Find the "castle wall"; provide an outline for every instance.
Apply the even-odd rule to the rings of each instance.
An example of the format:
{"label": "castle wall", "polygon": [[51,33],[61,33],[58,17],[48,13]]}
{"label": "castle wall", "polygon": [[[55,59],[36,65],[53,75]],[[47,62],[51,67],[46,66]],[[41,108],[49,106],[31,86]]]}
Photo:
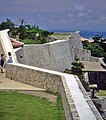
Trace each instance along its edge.
{"label": "castle wall", "polygon": [[4,53],[4,51],[2,47],[1,40],[0,42],[0,54]]}
{"label": "castle wall", "polygon": [[[70,69],[71,67],[71,62],[74,61],[73,56],[70,51],[70,49],[69,44],[67,40],[58,41],[60,40],[50,43],[42,45],[27,45],[22,48],[22,50],[16,52],[17,58],[18,58],[18,62],[33,66],[49,69],[59,71],[63,71],[67,68]],[[21,56],[23,56],[23,59],[19,58]],[[20,56],[19,55],[20,53]]]}
{"label": "castle wall", "polygon": [[90,61],[91,59],[91,54],[90,50],[83,49],[75,48],[74,47],[73,52],[75,57],[80,58],[80,60]]}
{"label": "castle wall", "polygon": [[10,39],[8,35],[8,31],[10,30],[6,29],[8,30],[4,30],[0,31],[0,42],[2,47],[1,47],[7,59],[8,53],[9,52],[11,52],[12,56],[13,62],[17,62],[16,55],[15,53],[12,45]]}
{"label": "castle wall", "polygon": [[91,100],[83,87],[80,81],[76,76],[68,74],[58,72],[45,69],[29,66],[28,65],[18,64],[11,63],[6,65],[5,76],[10,79],[13,80],[14,80],[27,84],[37,87],[43,88],[49,91],[54,92],[59,92],[61,95],[66,118],[66,120],[103,120],[100,114],[99,113]]}
{"label": "castle wall", "polygon": [[69,41],[70,47],[71,48],[83,49],[83,47],[82,43],[80,39],[80,33],[78,32],[70,32],[69,40],[71,41]]}
{"label": "castle wall", "polygon": [[[41,45],[27,45],[25,46],[20,50],[16,52],[17,58],[19,63],[25,64],[27,65],[39,67],[47,69],[59,71],[64,71],[67,67],[67,69],[71,69],[71,63],[75,60],[75,56],[76,57],[80,58],[80,60],[91,60],[91,54],[89,50],[85,50],[80,48],[77,48],[73,47],[72,43],[70,42],[73,40],[69,39],[71,40],[59,40],[49,43]],[[23,57],[20,57],[21,56]]]}

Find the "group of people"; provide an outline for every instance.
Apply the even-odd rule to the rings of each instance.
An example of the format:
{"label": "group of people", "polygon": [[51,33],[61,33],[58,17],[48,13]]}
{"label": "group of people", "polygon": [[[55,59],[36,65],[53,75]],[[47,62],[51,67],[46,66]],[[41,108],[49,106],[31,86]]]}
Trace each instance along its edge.
{"label": "group of people", "polygon": [[3,73],[3,69],[5,68],[6,63],[12,63],[13,62],[11,52],[8,52],[8,55],[7,62],[4,56],[4,54],[1,54],[0,59],[0,63],[1,73]]}

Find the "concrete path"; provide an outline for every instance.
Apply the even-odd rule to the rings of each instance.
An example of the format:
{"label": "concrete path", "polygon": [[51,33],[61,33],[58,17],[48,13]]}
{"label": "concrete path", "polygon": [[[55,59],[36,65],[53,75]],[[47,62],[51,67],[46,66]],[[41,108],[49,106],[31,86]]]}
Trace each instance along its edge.
{"label": "concrete path", "polygon": [[35,87],[25,84],[12,80],[5,78],[5,74],[4,73],[0,73],[0,90],[22,90],[35,91],[45,91],[45,89],[40,89],[42,88]]}
{"label": "concrete path", "polygon": [[102,72],[106,72],[106,68],[105,70],[101,65],[100,62],[96,62],[88,61],[80,61],[84,64],[84,68],[83,71],[96,71],[100,72],[101,71]]}

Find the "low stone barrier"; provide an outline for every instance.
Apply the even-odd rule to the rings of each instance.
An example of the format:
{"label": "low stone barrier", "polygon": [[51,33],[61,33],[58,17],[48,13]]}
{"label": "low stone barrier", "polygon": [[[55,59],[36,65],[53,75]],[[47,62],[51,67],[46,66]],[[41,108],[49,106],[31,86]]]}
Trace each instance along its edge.
{"label": "low stone barrier", "polygon": [[106,64],[103,60],[103,58],[99,58],[99,61],[101,65],[105,70],[106,68]]}
{"label": "low stone barrier", "polygon": [[106,97],[105,96],[101,96],[101,97],[98,98],[100,99],[93,99],[94,102],[100,104],[102,106],[99,106],[99,109],[103,111],[102,115],[105,116],[106,119]]}
{"label": "low stone barrier", "polygon": [[57,74],[50,73],[47,71],[50,71],[45,69],[39,68],[38,68],[31,66],[20,64],[7,64],[6,66],[6,70],[5,75],[6,77],[12,80],[14,80],[27,84],[37,87],[43,88],[47,90],[47,91],[58,92],[59,92],[60,84],[61,80],[61,76]]}
{"label": "low stone barrier", "polygon": [[[63,73],[58,72],[45,69],[35,67],[21,64],[20,64],[11,63],[6,65],[5,76],[6,77],[10,79],[14,80],[31,85],[37,87],[44,88],[49,91],[54,92],[59,92],[61,95],[66,118],[66,120],[103,120],[101,116],[97,110],[93,103],[87,94],[81,83],[76,76]],[[80,104],[82,105],[84,106],[80,106]],[[71,87],[70,85],[71,83]]]}

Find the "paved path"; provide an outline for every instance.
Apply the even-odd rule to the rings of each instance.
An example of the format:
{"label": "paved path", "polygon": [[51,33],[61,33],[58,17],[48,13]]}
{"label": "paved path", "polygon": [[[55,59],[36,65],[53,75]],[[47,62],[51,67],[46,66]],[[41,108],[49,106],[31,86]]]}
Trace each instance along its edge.
{"label": "paved path", "polygon": [[98,71],[105,72],[106,72],[106,69],[103,68],[99,62],[85,61],[80,61],[84,64],[84,68],[83,71],[97,71],[100,72]]}
{"label": "paved path", "polygon": [[12,80],[5,78],[5,74],[0,72],[0,90],[14,90],[20,92],[20,93],[29,94],[31,95],[40,97],[45,98],[51,102],[56,103],[57,99],[57,96],[49,93],[47,93],[45,89],[40,89],[42,88],[35,87],[25,84]]}
{"label": "paved path", "polygon": [[0,90],[22,90],[35,91],[45,91],[45,89],[40,89],[42,88],[35,87],[25,84],[12,80],[5,78],[5,74],[4,73],[0,73]]}

